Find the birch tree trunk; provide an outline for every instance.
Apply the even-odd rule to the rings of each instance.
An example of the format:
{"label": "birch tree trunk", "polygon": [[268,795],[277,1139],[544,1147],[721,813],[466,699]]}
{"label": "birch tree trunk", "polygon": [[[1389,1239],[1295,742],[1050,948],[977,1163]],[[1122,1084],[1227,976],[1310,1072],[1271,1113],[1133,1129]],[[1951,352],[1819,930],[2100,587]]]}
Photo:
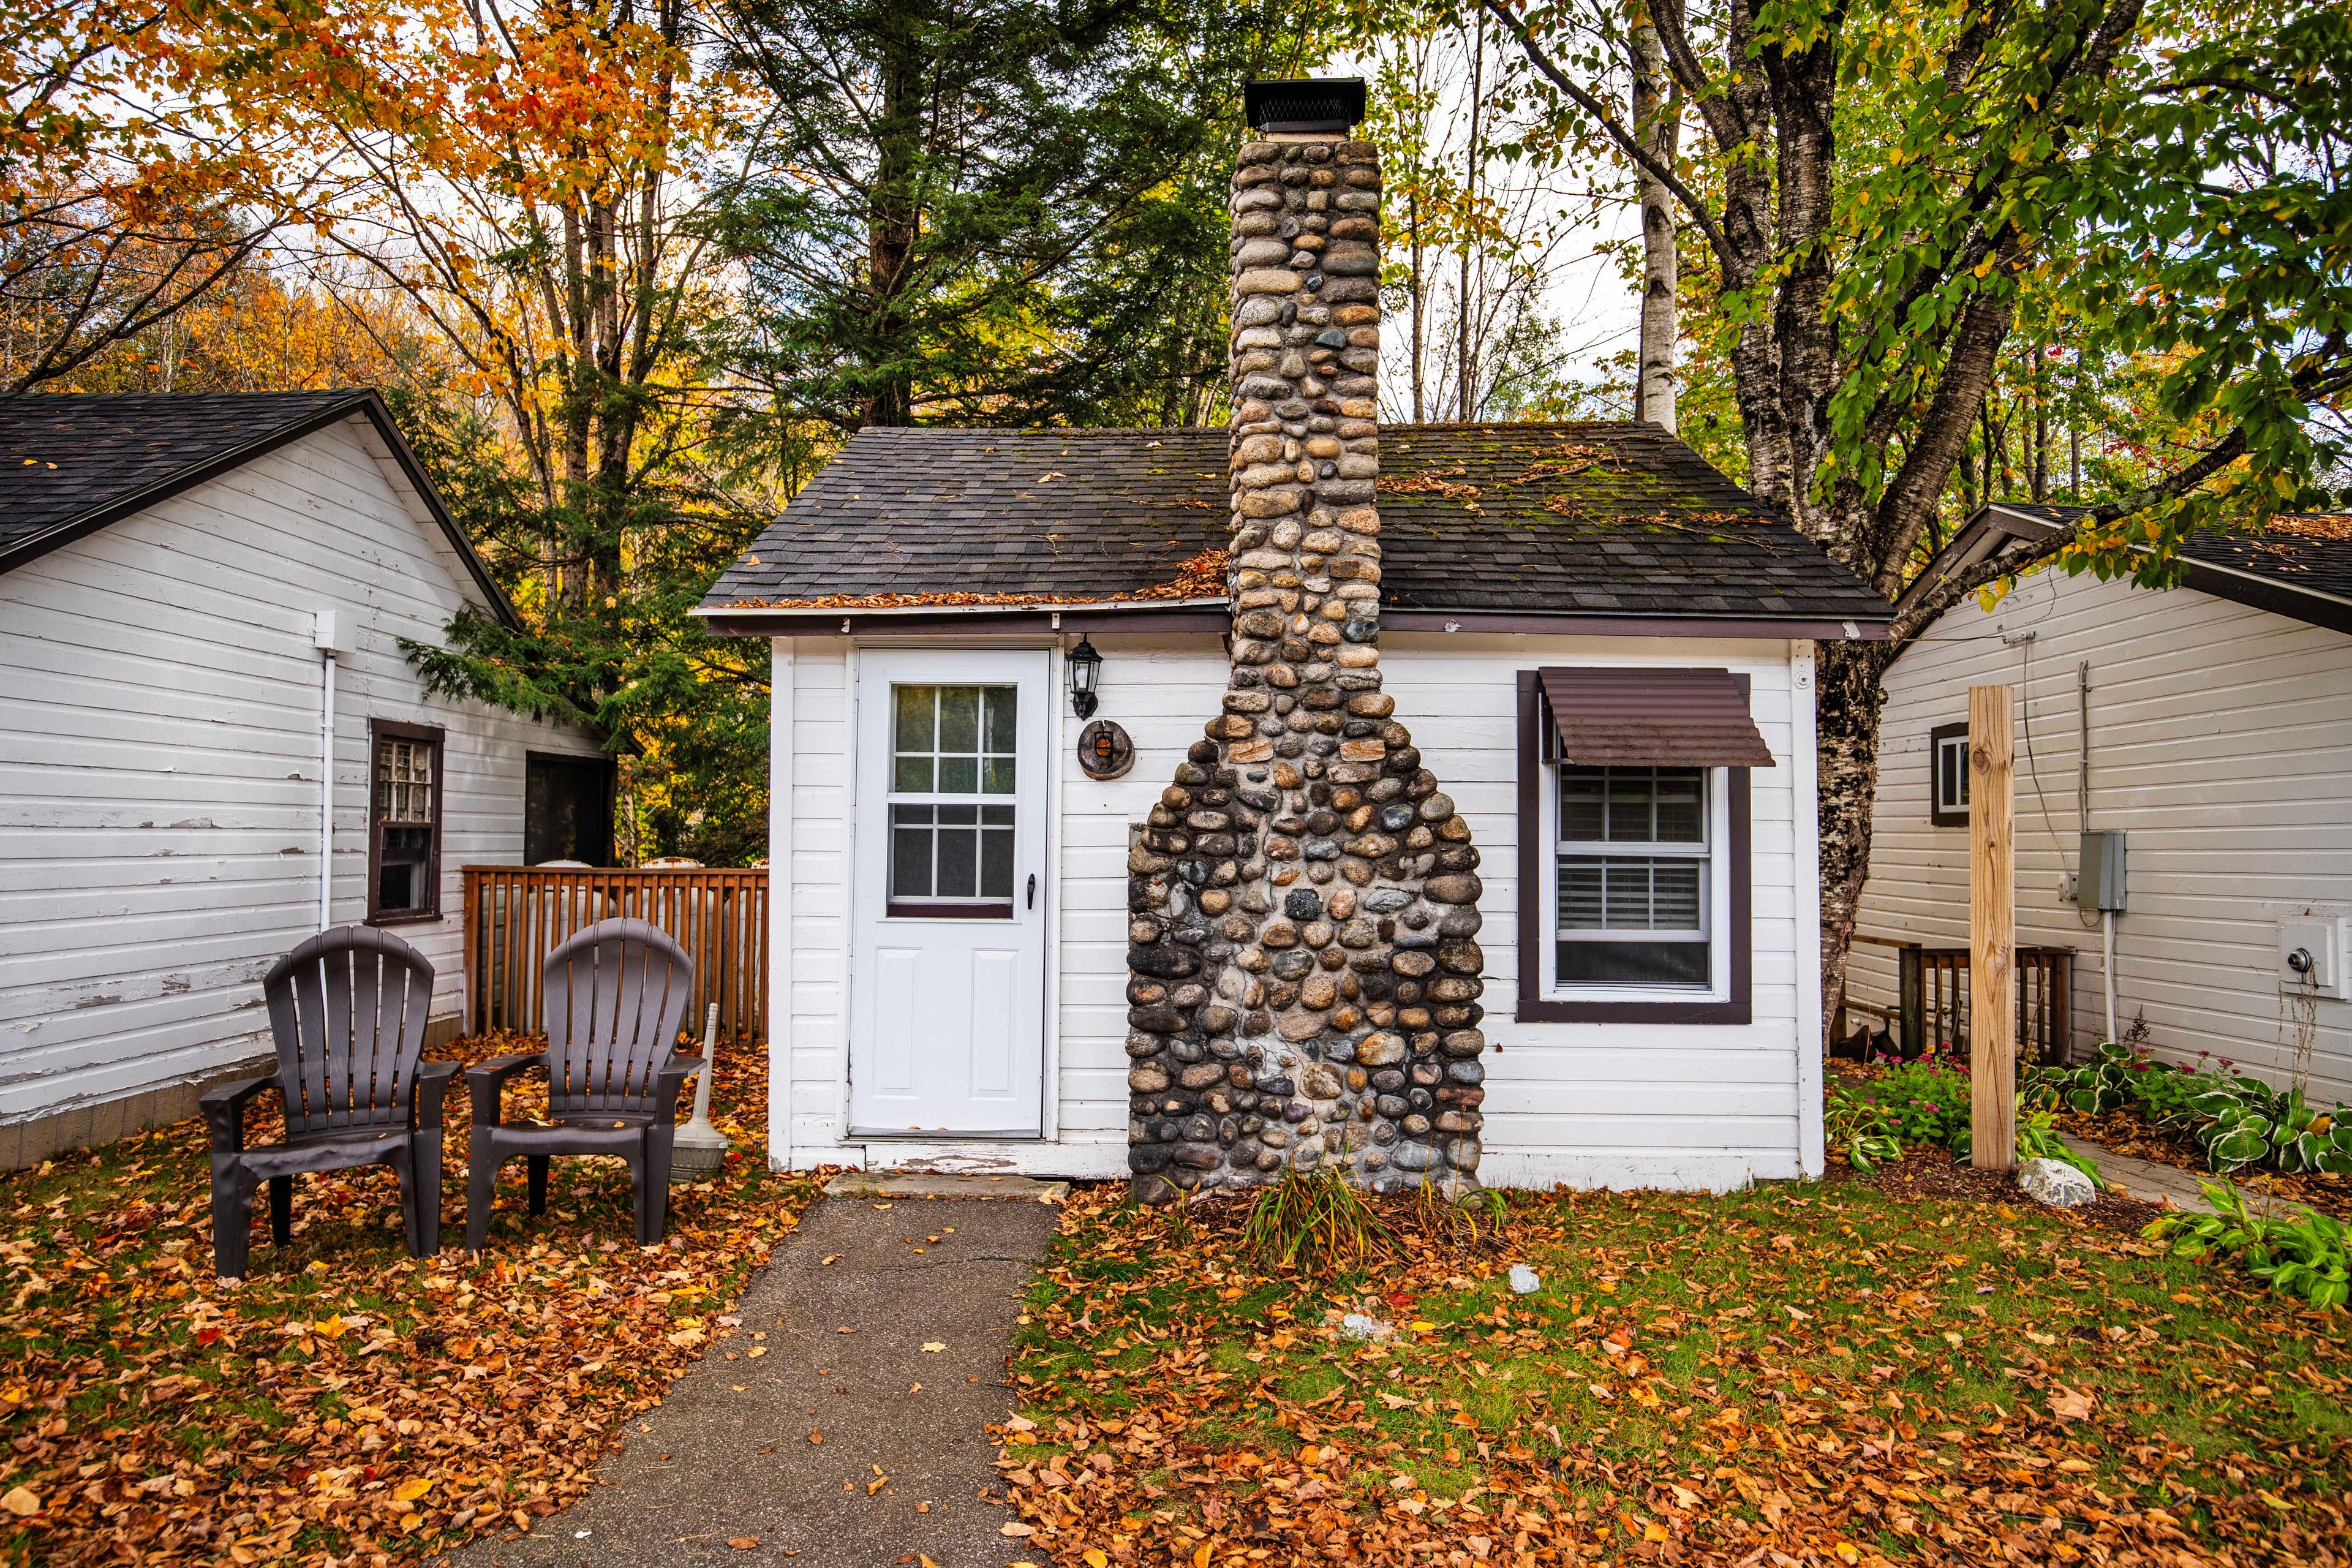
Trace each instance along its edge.
{"label": "birch tree trunk", "polygon": [[[1635,410],[1635,418],[1675,431],[1677,384],[1675,357],[1677,336],[1678,249],[1668,188],[1645,169],[1636,164],[1635,182],[1643,225],[1643,268]],[[1663,42],[1644,0],[1629,0],[1629,44],[1633,133],[1654,161],[1671,168],[1677,154],[1682,104],[1669,77]]]}

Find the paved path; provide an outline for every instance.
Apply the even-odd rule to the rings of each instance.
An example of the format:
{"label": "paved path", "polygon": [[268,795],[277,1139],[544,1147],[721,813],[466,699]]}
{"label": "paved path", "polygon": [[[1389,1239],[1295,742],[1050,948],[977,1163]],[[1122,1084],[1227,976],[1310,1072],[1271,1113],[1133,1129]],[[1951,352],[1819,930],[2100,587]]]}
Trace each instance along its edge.
{"label": "paved path", "polygon": [[2258,1214],[2267,1209],[2306,1211],[2307,1205],[2243,1188],[2215,1173],[2190,1171],[2113,1152],[2091,1141],[2061,1135],[2063,1142],[2095,1163],[2104,1178],[2127,1195],[2147,1202],[2169,1204],[2174,1208],[2198,1213],[2215,1212],[2200,1189],[2210,1184],[2238,1191]]}
{"label": "paved path", "polygon": [[[997,1528],[1010,1516],[980,1494],[994,1490],[993,1447],[984,1429],[1013,1408],[1004,1377],[1017,1298],[1060,1213],[1032,1196],[1023,1199],[925,1198],[893,1193],[822,1199],[752,1283],[736,1314],[742,1321],[676,1384],[660,1406],[631,1424],[625,1449],[604,1461],[590,1496],[517,1539],[476,1541],[453,1555],[463,1568],[635,1568],[725,1563],[732,1568],[885,1568],[915,1552],[945,1568],[1000,1568],[1013,1557]],[[757,1546],[732,1549],[728,1541],[754,1537]]]}

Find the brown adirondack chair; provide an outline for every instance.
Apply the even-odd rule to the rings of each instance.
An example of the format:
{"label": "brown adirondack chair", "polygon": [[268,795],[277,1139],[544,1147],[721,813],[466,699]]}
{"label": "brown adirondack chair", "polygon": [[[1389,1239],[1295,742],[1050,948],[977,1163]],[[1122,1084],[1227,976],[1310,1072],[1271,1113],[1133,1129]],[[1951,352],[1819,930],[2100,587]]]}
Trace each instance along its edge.
{"label": "brown adirondack chair", "polygon": [[[445,1095],[459,1063],[419,1061],[435,975],[431,963],[396,936],[359,925],[329,929],[303,942],[271,968],[262,983],[279,1065],[275,1074],[218,1086],[200,1097],[210,1136],[215,1269],[224,1278],[243,1277],[247,1261],[253,1192],[263,1179],[269,1183],[272,1237],[280,1247],[289,1239],[293,1175],[383,1163],[398,1175],[409,1250],[417,1258],[437,1253]],[[245,1144],[245,1107],[274,1087],[286,1103],[286,1135],[283,1142],[251,1149]]]}
{"label": "brown adirondack chair", "polygon": [[[562,942],[547,958],[543,973],[543,1011],[549,1039],[547,1050],[497,1058],[469,1068],[466,1079],[473,1111],[468,1172],[467,1246],[479,1251],[488,1230],[498,1169],[518,1154],[529,1162],[529,1213],[544,1212],[550,1157],[559,1154],[615,1154],[626,1159],[632,1174],[635,1237],[641,1246],[658,1243],[666,1226],[670,1164],[679,1093],[701,1068],[700,1060],[675,1061],[672,1054],[693,988],[693,962],[671,937],[640,919],[613,919],[593,923]],[[502,1121],[502,1090],[509,1079],[533,1066],[543,1066],[549,1076],[550,1125],[509,1125]]]}

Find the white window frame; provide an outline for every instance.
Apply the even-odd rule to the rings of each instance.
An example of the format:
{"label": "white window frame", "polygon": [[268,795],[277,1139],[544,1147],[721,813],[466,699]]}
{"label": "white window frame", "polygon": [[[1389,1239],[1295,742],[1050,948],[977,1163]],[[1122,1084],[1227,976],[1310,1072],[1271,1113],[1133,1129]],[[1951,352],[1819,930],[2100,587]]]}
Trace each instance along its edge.
{"label": "white window frame", "polygon": [[[1956,731],[1937,735],[1931,731],[1930,765],[1931,817],[1940,822],[1955,817],[1966,820],[1970,811],[1969,794],[1970,775],[1969,737],[1964,725]],[[1948,753],[1956,753],[1948,774],[1944,761]],[[1947,798],[1946,784],[1951,784],[1955,798]],[[1949,725],[1937,728],[1949,731]]]}
{"label": "white window frame", "polygon": [[[1011,792],[901,791],[896,787],[897,738],[897,694],[901,689],[929,687],[940,691],[954,688],[1007,690],[1015,693],[1017,733],[1019,685],[1003,681],[926,679],[891,681],[887,688],[891,702],[885,717],[885,792],[883,812],[885,919],[891,920],[931,920],[954,917],[940,912],[949,909],[962,909],[967,918],[1011,918],[1021,903],[1019,781],[1021,769],[1030,762],[1018,750],[995,753],[987,750],[983,714],[974,718],[983,727],[976,737],[980,749],[972,753],[945,753],[937,750],[940,714],[935,702],[933,766],[945,756],[974,756],[976,786],[983,782],[990,760],[1007,757],[1013,763],[1016,788]],[[895,872],[895,808],[901,805],[929,807],[1003,807],[1013,812],[1011,829],[989,829],[981,816],[975,814],[975,857],[983,857],[986,832],[1005,830],[1013,840],[1013,889],[1001,899],[983,894],[971,897],[934,894],[898,899],[889,886]],[[940,826],[935,815],[931,827],[933,887],[937,889]],[[892,907],[929,912],[889,914]]]}
{"label": "white window frame", "polygon": [[[1731,878],[1728,864],[1730,768],[1706,768],[1706,841],[1704,846],[1571,844],[1558,839],[1561,763],[1556,759],[1540,763],[1540,819],[1548,832],[1541,889],[1543,940],[1540,953],[1532,956],[1544,983],[1543,998],[1555,1001],[1680,1003],[1729,1000],[1730,943],[1718,938],[1730,931]],[[1694,858],[1705,860],[1702,931],[1696,939],[1685,931],[1637,932],[1628,931],[1561,932],[1559,919],[1559,862],[1564,853],[1588,854],[1615,852],[1627,858]],[[1561,940],[1702,940],[1709,945],[1709,980],[1706,986],[1562,984],[1558,976],[1558,945]]]}

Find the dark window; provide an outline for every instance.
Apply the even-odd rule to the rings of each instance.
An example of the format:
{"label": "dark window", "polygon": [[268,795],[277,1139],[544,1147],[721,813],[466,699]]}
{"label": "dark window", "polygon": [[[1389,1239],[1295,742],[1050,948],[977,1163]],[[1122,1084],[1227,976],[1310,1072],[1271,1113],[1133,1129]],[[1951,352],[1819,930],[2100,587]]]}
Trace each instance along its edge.
{"label": "dark window", "polygon": [[1941,826],[1967,826],[1969,820],[1969,763],[1968,725],[1964,721],[1937,726],[1931,731],[1931,824]]}
{"label": "dark window", "polygon": [[570,859],[598,868],[612,864],[614,768],[610,758],[585,758],[531,753],[527,756],[524,830],[524,861],[527,866]]}
{"label": "dark window", "polygon": [[369,894],[369,921],[381,924],[436,919],[439,913],[439,875],[443,795],[443,731],[439,728],[372,720]]}

